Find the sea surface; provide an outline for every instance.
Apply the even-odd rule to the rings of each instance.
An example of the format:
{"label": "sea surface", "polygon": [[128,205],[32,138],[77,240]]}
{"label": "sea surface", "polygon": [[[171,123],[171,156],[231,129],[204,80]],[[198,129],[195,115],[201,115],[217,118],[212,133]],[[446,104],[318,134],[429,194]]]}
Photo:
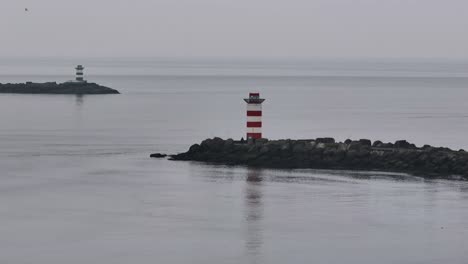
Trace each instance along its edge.
{"label": "sea surface", "polygon": [[122,94],[87,96],[0,94],[0,263],[16,264],[149,263],[405,263],[468,263],[468,182],[429,180],[402,174],[370,172],[305,170],[265,170],[148,158],[151,152],[178,153],[208,137],[241,139],[245,131],[245,98],[249,92],[260,92],[264,99],[264,136],[272,139],[334,137],[338,140],[367,138],[373,140],[391,141],[405,139],[418,145],[428,144],[468,150],[468,61],[459,60],[345,59],[320,59],[104,58],[0,58],[0,83],[34,81],[66,81],[74,78],[74,65],[84,64],[86,79],[120,90]]}

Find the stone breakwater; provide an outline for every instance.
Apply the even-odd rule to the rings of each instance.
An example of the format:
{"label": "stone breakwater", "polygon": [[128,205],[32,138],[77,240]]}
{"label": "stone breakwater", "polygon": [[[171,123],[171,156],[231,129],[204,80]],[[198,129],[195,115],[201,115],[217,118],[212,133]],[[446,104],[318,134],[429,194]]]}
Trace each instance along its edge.
{"label": "stone breakwater", "polygon": [[327,169],[362,170],[373,171],[400,172],[412,174],[427,178],[440,178],[468,180],[468,153],[463,150],[456,151],[446,148],[440,148],[427,145],[418,148],[413,144],[403,140],[392,143],[384,143],[380,141],[371,142],[365,138],[357,141],[347,140],[343,142],[337,142],[332,138],[321,138],[306,140],[274,140],[260,139],[255,141],[245,142],[235,141],[231,139],[224,140],[220,138],[206,139],[200,144],[193,144],[187,152],[171,156],[171,160],[185,160],[198,161],[231,165],[242,165],[272,168],[304,168]]}
{"label": "stone breakwater", "polygon": [[119,94],[119,91],[103,86],[99,85],[95,83],[81,82],[72,82],[60,83],[52,82],[40,83],[26,82],[28,83],[0,84],[0,93],[7,93],[30,94]]}

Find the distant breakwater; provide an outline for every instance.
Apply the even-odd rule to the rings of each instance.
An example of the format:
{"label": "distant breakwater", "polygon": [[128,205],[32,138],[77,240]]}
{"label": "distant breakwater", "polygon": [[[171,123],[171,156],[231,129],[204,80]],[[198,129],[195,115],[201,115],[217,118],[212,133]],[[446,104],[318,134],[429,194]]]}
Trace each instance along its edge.
{"label": "distant breakwater", "polygon": [[270,140],[264,139],[245,141],[235,141],[231,139],[224,140],[220,138],[205,139],[201,144],[193,144],[187,152],[170,156],[171,160],[197,161],[230,165],[244,165],[257,167],[291,169],[300,168],[379,171],[407,173],[427,178],[438,178],[468,180],[468,153],[463,150],[456,151],[446,148],[433,147],[428,145],[419,148],[403,139],[394,143],[384,143],[380,141],[371,142],[368,138],[355,141],[335,142],[334,138],[322,138],[302,140]]}
{"label": "distant breakwater", "polygon": [[14,83],[0,84],[0,93],[6,93],[29,94],[78,94],[82,95],[89,94],[120,94],[117,90],[94,83],[85,82],[72,82],[58,83],[54,82],[38,83],[29,82],[23,83]]}

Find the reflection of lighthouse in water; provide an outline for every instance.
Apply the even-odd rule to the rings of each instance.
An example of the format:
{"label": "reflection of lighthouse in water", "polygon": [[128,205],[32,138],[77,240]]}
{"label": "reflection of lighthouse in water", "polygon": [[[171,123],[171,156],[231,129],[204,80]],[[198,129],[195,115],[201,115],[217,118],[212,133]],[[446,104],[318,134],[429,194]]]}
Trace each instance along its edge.
{"label": "reflection of lighthouse in water", "polygon": [[262,225],[261,221],[263,217],[262,190],[262,181],[261,170],[253,169],[249,169],[247,172],[245,195],[245,220],[246,226],[245,230],[246,234],[246,247],[247,255],[251,260],[252,263],[260,262],[259,258],[261,255],[261,247],[263,243],[262,230]]}

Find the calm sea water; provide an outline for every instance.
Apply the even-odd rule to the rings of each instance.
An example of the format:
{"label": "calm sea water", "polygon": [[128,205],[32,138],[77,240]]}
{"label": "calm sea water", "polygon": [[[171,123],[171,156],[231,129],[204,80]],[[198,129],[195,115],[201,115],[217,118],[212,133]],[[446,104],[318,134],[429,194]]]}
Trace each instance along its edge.
{"label": "calm sea water", "polygon": [[468,183],[451,181],[429,181],[405,175],[368,172],[297,170],[261,170],[149,159],[151,152],[177,153],[186,150],[191,144],[213,136],[239,138],[244,136],[245,104],[242,99],[251,91],[258,91],[267,99],[264,105],[264,135],[269,138],[312,138],[331,135],[339,140],[366,138],[387,141],[406,139],[419,145],[428,144],[468,149],[468,61],[402,60],[314,60],[166,59],[61,59],[1,58],[0,63],[0,82],[61,81],[72,79],[75,64],[85,64],[86,79],[121,90],[121,95],[93,96],[31,95],[0,94],[0,263],[316,263],[468,263]]}

